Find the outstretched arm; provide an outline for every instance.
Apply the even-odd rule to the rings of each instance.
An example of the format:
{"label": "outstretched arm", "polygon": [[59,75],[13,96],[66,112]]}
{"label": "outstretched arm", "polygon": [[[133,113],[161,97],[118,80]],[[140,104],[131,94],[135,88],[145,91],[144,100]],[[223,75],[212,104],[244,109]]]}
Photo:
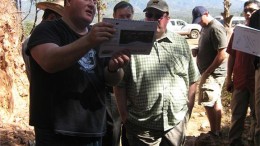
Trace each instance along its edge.
{"label": "outstretched arm", "polygon": [[91,49],[94,48],[99,45],[103,42],[108,40],[112,37],[115,32],[115,29],[114,29],[112,24],[104,23],[100,22],[100,23],[95,24],[92,28],[90,32],[74,42],[64,46],[58,46],[57,44],[53,43],[46,43],[38,45],[30,49],[30,52],[35,61],[40,65],[42,69],[46,71],[46,72],[53,73],[63,70],[69,67],[75,63]]}

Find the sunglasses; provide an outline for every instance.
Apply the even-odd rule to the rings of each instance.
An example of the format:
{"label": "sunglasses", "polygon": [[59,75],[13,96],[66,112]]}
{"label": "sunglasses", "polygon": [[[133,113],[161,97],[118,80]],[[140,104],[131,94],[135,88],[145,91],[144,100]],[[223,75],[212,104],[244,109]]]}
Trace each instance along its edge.
{"label": "sunglasses", "polygon": [[248,9],[244,9],[244,13],[249,13],[247,12],[252,13],[258,9],[249,8]]}
{"label": "sunglasses", "polygon": [[153,18],[157,20],[162,18],[164,14],[164,12],[158,13],[152,13],[146,12],[145,14],[146,18],[150,19]]}

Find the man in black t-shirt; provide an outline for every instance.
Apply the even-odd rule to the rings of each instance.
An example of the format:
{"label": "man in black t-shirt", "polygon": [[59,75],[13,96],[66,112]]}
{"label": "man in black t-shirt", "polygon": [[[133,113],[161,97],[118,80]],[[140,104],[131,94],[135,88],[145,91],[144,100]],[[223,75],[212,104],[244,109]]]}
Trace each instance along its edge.
{"label": "man in black t-shirt", "polygon": [[64,6],[64,13],[62,19],[53,21],[49,21],[43,22],[36,27],[29,40],[27,51],[29,58],[31,70],[30,99],[30,125],[35,127],[36,146],[56,146],[58,145],[67,146],[71,145],[76,146],[80,145],[87,146],[101,146],[103,136],[105,132],[105,90],[105,84],[114,85],[122,79],[124,73],[122,67],[130,61],[128,52],[120,52],[116,54],[106,63],[102,59],[97,56],[98,52],[98,45],[105,41],[109,40],[115,32],[114,28],[111,24],[103,23],[97,23],[90,30],[88,25],[92,22],[96,9],[96,1],[90,0],[80,1],[82,0],[66,0]]}

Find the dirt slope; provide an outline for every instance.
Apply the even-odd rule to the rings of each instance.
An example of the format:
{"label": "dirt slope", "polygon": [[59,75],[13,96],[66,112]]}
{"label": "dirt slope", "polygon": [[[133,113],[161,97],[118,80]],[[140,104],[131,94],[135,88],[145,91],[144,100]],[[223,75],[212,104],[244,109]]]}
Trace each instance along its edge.
{"label": "dirt slope", "polygon": [[31,136],[26,133],[32,133],[28,125],[28,88],[29,84],[26,75],[24,71],[24,64],[20,53],[21,39],[22,30],[21,29],[21,20],[12,0],[1,0],[0,9],[0,146],[10,146],[21,145],[25,143],[28,139],[27,137]]}

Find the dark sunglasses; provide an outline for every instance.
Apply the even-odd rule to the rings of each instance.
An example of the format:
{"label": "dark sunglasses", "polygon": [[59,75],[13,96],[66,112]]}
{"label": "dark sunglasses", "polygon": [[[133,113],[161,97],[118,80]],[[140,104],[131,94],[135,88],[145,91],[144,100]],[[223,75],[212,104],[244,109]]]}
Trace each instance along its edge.
{"label": "dark sunglasses", "polygon": [[252,13],[258,9],[248,8],[248,9],[244,9],[244,13],[248,13],[246,12]]}
{"label": "dark sunglasses", "polygon": [[153,18],[157,20],[162,18],[164,14],[164,12],[158,13],[152,13],[146,12],[145,14],[146,18],[150,18],[149,19]]}

